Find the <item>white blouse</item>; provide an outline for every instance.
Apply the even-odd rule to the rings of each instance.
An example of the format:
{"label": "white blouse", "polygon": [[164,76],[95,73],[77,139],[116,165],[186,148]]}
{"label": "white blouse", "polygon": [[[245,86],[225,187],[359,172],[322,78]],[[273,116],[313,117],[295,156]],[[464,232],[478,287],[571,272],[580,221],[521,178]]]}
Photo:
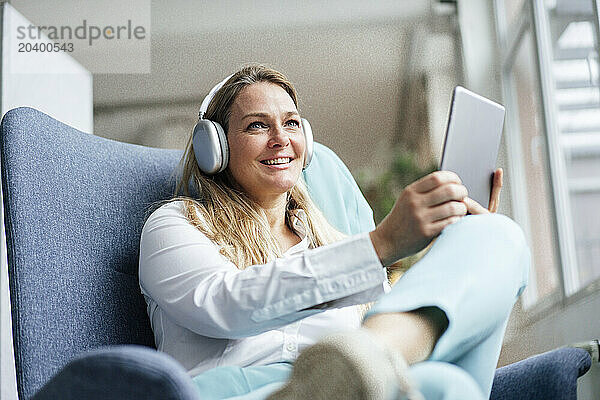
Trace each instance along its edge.
{"label": "white blouse", "polygon": [[219,247],[191,224],[183,214],[183,201],[166,203],[151,214],[143,227],[140,246],[139,271],[140,287],[145,298],[157,348],[178,360],[193,376],[217,366],[235,365],[239,366],[262,365],[283,361],[292,362],[302,350],[333,331],[357,328],[360,324],[360,315],[355,305],[374,301],[388,288],[385,270],[378,259],[368,233],[359,234],[326,246],[310,250],[304,226],[305,215],[301,209],[297,211],[293,222],[295,230],[302,236],[302,241],[289,249],[283,256],[263,265],[256,265],[240,270],[219,252]]}

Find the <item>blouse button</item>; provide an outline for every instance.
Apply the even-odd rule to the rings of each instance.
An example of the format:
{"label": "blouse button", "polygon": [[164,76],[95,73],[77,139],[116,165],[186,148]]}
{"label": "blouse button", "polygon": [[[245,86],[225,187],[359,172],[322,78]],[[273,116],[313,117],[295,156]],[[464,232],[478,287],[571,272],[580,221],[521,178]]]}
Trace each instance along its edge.
{"label": "blouse button", "polygon": [[289,343],[286,345],[286,349],[291,352],[295,350],[296,348],[294,344],[293,343]]}

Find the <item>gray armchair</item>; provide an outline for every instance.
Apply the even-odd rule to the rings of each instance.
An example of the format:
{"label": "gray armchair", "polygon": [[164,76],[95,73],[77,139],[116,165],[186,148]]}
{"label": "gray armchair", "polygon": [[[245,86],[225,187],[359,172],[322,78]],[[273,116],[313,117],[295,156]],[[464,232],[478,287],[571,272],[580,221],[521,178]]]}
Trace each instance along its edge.
{"label": "gray armchair", "polygon": [[[82,133],[30,107],[10,110],[4,117],[0,129],[0,148],[4,209],[18,394],[20,399],[196,399],[200,397],[185,370],[172,358],[155,350],[153,338],[137,278],[139,236],[146,216],[156,202],[170,197],[175,183],[173,172],[181,155],[180,151],[151,148],[118,142]],[[582,349],[568,349],[498,370],[492,395],[494,399],[520,398],[517,388],[526,387],[539,398],[574,399],[577,378],[590,368],[590,356]],[[310,190],[317,203],[337,227],[351,234],[371,228],[358,222],[373,214],[349,172],[333,152],[321,145],[315,145],[315,156],[305,175]],[[535,372],[550,365],[570,383],[548,395],[544,374]],[[340,196],[347,184],[353,187],[354,196]],[[331,162],[339,165],[338,170],[325,169]],[[336,215],[332,210],[346,210]]]}

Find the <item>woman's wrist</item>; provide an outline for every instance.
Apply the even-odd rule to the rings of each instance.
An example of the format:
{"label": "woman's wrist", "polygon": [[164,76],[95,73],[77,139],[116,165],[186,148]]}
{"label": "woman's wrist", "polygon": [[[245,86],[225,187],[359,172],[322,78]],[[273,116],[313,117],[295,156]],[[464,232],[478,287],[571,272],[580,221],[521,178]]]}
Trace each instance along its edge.
{"label": "woman's wrist", "polygon": [[393,261],[390,261],[389,251],[389,247],[386,240],[380,236],[379,232],[375,229],[369,233],[370,238],[373,246],[378,257],[381,263],[384,268],[393,263]]}

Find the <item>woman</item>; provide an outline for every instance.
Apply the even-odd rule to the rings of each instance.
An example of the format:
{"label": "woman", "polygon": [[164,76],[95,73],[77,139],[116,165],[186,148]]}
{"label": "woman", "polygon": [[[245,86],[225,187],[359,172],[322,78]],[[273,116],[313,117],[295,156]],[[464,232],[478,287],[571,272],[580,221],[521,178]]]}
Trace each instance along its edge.
{"label": "woman", "polygon": [[[155,211],[143,227],[140,254],[140,285],[145,297],[158,349],[172,355],[191,372],[203,398],[276,399],[353,399],[424,398],[488,399],[507,319],[514,302],[526,284],[529,258],[521,230],[506,217],[491,214],[470,198],[459,178],[451,172],[434,172],[404,189],[389,215],[373,231],[346,237],[334,229],[311,201],[300,175],[310,158],[295,89],[281,73],[262,66],[248,66],[237,72],[212,91],[201,109],[201,118],[221,126],[230,152],[208,157],[200,152],[200,140],[190,137],[182,162],[184,170],[176,191],[185,193]],[[404,275],[389,293],[384,294],[387,266],[426,247],[436,236],[436,241],[427,255]],[[497,170],[490,204],[493,212],[497,206],[503,172]],[[362,322],[356,305],[378,300]],[[199,195],[190,196],[189,184]]]}

